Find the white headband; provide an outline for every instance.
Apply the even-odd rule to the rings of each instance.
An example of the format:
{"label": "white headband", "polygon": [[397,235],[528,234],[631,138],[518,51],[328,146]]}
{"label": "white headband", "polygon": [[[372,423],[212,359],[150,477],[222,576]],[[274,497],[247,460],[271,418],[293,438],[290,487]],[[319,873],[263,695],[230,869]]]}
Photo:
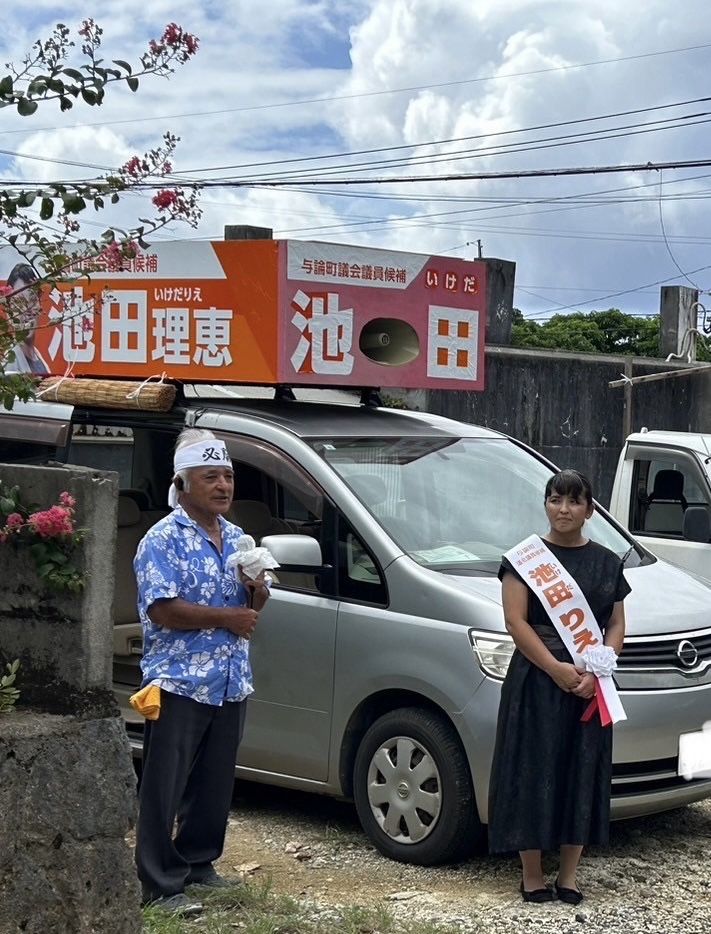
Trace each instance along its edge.
{"label": "white headband", "polygon": [[[182,447],[174,453],[174,476],[181,470],[192,468],[209,466],[218,467],[232,467],[232,462],[224,442],[217,439],[209,439]],[[178,495],[175,485],[171,483],[168,499],[171,510],[178,505]]]}

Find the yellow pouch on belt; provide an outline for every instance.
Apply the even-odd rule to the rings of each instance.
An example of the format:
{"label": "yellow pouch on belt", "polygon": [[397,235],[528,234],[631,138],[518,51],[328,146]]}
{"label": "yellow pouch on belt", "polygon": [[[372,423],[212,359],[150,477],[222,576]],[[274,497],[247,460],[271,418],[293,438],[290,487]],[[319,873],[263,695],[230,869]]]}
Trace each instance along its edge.
{"label": "yellow pouch on belt", "polygon": [[133,709],[150,721],[159,719],[161,702],[160,693],[160,687],[157,685],[147,685],[128,699]]}

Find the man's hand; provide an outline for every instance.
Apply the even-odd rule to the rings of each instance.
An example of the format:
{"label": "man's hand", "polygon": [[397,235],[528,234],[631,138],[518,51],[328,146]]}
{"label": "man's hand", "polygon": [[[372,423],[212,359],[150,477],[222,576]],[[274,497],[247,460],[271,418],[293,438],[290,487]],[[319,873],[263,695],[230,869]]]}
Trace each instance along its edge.
{"label": "man's hand", "polygon": [[260,572],[257,578],[249,578],[244,572],[241,565],[238,565],[241,584],[248,590],[250,606],[254,606],[256,601],[257,609],[261,609],[269,596],[269,590],[265,578],[265,571]]}
{"label": "man's hand", "polygon": [[245,607],[236,607],[229,609],[224,622],[224,628],[236,635],[249,640],[254,632],[259,614],[256,610]]}

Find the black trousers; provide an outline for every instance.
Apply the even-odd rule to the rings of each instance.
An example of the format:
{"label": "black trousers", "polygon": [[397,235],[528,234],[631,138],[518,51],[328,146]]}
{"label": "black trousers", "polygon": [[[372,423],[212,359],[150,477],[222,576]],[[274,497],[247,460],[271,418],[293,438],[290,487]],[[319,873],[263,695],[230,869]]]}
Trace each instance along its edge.
{"label": "black trousers", "polygon": [[205,875],[222,852],[233,789],[236,752],[242,736],[246,711],[246,701],[225,703],[219,707],[201,703],[166,691],[161,691],[161,712],[158,720],[146,721],[145,728],[135,858],[145,900],[182,893],[187,881],[194,881]]}

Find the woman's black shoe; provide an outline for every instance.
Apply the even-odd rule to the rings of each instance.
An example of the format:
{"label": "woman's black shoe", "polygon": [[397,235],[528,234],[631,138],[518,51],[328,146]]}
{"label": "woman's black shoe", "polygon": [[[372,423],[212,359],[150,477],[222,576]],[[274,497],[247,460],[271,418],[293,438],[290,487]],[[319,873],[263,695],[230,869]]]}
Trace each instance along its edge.
{"label": "woman's black shoe", "polygon": [[553,901],[555,896],[550,886],[530,891],[525,890],[524,885],[522,880],[520,887],[520,890],[523,900],[530,903],[543,903]]}
{"label": "woman's black shoe", "polygon": [[559,900],[566,904],[573,905],[577,905],[581,903],[584,897],[581,891],[560,886],[556,878],[555,889]]}

